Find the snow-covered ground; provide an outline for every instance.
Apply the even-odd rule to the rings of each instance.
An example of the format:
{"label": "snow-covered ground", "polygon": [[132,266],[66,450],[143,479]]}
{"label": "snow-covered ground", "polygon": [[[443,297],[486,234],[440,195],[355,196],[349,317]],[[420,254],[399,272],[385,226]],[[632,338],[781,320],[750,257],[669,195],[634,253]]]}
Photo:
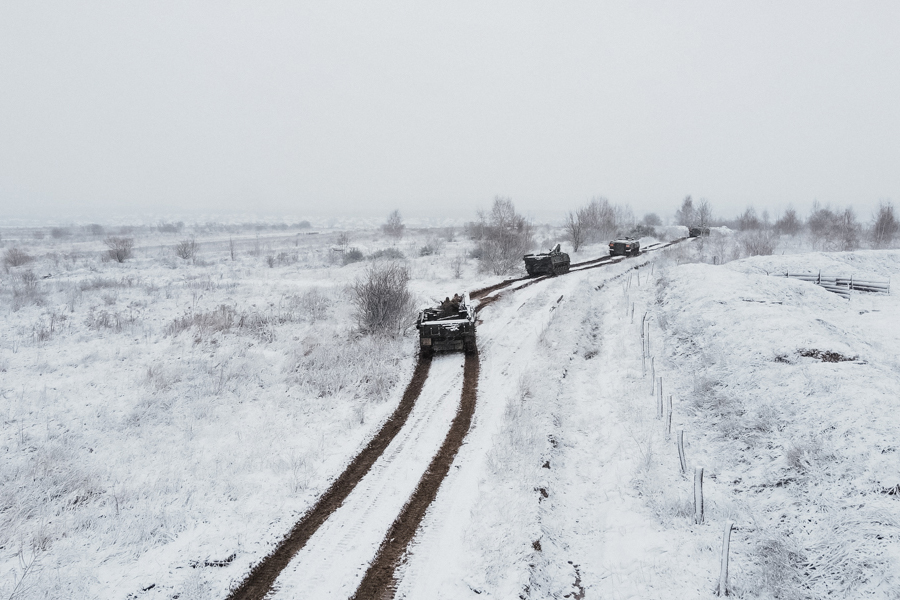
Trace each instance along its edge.
{"label": "snow-covered ground", "polygon": [[[853,292],[848,300],[809,283],[766,274],[789,270],[888,278],[900,272],[900,252],[796,253],[711,265],[713,241],[695,240],[669,249],[509,290],[481,312],[479,396],[473,425],[399,572],[398,598],[704,598],[716,595],[723,523],[733,520],[730,592],[747,598],[898,597],[900,564],[900,406],[898,296]],[[377,340],[356,335],[346,288],[367,266],[334,262],[338,231],[309,236],[290,233],[240,237],[234,261],[227,236],[203,239],[196,264],[173,257],[176,236],[138,240],[136,258],[123,264],[101,261],[99,240],[27,241],[35,261],[2,274],[0,358],[3,427],[0,440],[0,598],[222,598],[293,524],[395,408],[414,364],[415,336]],[[345,504],[353,534],[324,527],[282,575],[279,594],[311,593],[309,572],[323,582],[321,597],[348,597],[368,558],[354,551],[379,542],[366,515],[392,512],[424,466],[457,397],[459,362],[448,356],[437,361],[415,412],[395,446],[416,451],[389,453]],[[397,244],[373,232],[354,232],[350,245],[373,251],[393,246],[409,258],[412,289],[421,304],[502,279],[478,273],[467,241],[432,232],[412,233]],[[705,522],[694,524],[692,501],[694,467],[705,468]],[[672,433],[657,415],[657,393],[650,374],[663,378],[664,396],[673,395]],[[687,474],[682,474],[675,444],[678,430],[686,439]],[[573,256],[574,263],[606,254],[602,243]],[[641,333],[645,315],[649,326],[649,354],[643,356]],[[419,256],[427,244],[439,244],[439,255]]]}

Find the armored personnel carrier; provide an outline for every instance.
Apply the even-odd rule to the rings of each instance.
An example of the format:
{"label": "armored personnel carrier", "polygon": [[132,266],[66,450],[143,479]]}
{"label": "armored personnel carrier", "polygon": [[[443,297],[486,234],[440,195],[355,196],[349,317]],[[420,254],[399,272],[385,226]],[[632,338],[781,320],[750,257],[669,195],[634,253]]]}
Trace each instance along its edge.
{"label": "armored personnel carrier", "polygon": [[623,237],[609,242],[609,249],[610,255],[622,255],[626,256],[639,254],[640,250],[640,241],[630,237]]}
{"label": "armored personnel carrier", "polygon": [[557,275],[569,272],[570,263],[570,259],[568,254],[561,251],[561,244],[556,244],[549,252],[528,254],[523,257],[528,275],[533,276],[548,274],[549,275]]}
{"label": "armored personnel carrier", "polygon": [[423,309],[419,314],[416,325],[420,335],[420,350],[423,355],[431,356],[435,351],[456,350],[462,350],[468,354],[474,353],[476,349],[476,315],[474,307],[470,300],[469,294],[465,292],[462,296],[454,295],[453,299],[448,298],[437,307]]}

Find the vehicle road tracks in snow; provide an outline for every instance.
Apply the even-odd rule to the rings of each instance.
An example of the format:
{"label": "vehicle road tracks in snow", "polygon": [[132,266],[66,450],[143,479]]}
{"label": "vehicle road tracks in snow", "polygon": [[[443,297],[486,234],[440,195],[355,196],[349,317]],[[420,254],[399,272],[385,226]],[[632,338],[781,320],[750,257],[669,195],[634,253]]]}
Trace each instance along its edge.
{"label": "vehicle road tracks in snow", "polygon": [[420,356],[399,404],[393,413],[366,446],[352,461],[306,514],[296,524],[272,552],[254,567],[242,583],[228,595],[228,600],[264,600],[279,574],[316,531],[342,503],[367,473],[405,424],[421,392],[428,375],[431,364],[431,358]]}
{"label": "vehicle road tracks in snow", "polygon": [[354,596],[354,600],[377,600],[393,598],[396,584],[395,572],[429,507],[436,496],[442,482],[447,475],[470,427],[476,409],[478,379],[480,367],[478,352],[466,356],[465,361],[461,399],[456,415],[440,449],[427,468],[414,492],[393,523]]}

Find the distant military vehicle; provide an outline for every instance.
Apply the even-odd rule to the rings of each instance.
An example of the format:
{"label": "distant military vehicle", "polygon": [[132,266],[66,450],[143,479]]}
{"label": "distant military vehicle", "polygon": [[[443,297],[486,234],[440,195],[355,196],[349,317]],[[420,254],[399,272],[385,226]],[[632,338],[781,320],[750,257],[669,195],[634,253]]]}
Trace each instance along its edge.
{"label": "distant military vehicle", "polygon": [[420,335],[420,350],[423,355],[430,356],[436,351],[453,350],[462,350],[469,355],[476,351],[476,315],[474,307],[470,300],[469,294],[465,292],[462,296],[454,295],[453,299],[448,298],[437,307],[423,309],[419,314],[416,325]]}
{"label": "distant military vehicle", "polygon": [[561,244],[556,244],[549,252],[528,254],[523,257],[525,264],[526,270],[529,276],[544,275],[544,274],[555,275],[566,273],[569,271],[570,263],[570,259],[568,254],[561,251]]}
{"label": "distant military vehicle", "polygon": [[626,256],[639,254],[640,250],[640,241],[630,237],[623,237],[609,242],[609,249],[610,255],[622,255]]}

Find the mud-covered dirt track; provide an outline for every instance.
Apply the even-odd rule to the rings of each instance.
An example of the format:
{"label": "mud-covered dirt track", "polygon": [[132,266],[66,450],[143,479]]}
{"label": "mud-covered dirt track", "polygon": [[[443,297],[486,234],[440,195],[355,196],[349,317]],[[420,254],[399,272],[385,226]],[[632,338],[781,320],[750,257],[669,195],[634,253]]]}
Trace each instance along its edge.
{"label": "mud-covered dirt track", "polygon": [[[372,439],[271,553],[254,567],[244,581],[228,595],[228,600],[264,600],[272,591],[279,576],[322,526],[342,505],[379,460],[407,423],[423,390],[432,364],[432,358],[420,356],[412,376],[396,409]],[[411,494],[386,532],[356,591],[352,596],[354,600],[392,598],[395,590],[395,572],[429,507],[435,497],[469,431],[475,411],[480,367],[478,352],[465,357],[462,378],[462,391],[454,416],[440,445]],[[533,285],[552,276],[514,278],[471,292],[471,297],[479,302],[479,310],[497,300],[504,292],[509,293]],[[597,259],[572,264],[570,273],[600,267],[626,259],[618,256],[605,256]],[[655,251],[688,239],[684,238],[665,244],[656,244],[645,249],[643,253]]]}

